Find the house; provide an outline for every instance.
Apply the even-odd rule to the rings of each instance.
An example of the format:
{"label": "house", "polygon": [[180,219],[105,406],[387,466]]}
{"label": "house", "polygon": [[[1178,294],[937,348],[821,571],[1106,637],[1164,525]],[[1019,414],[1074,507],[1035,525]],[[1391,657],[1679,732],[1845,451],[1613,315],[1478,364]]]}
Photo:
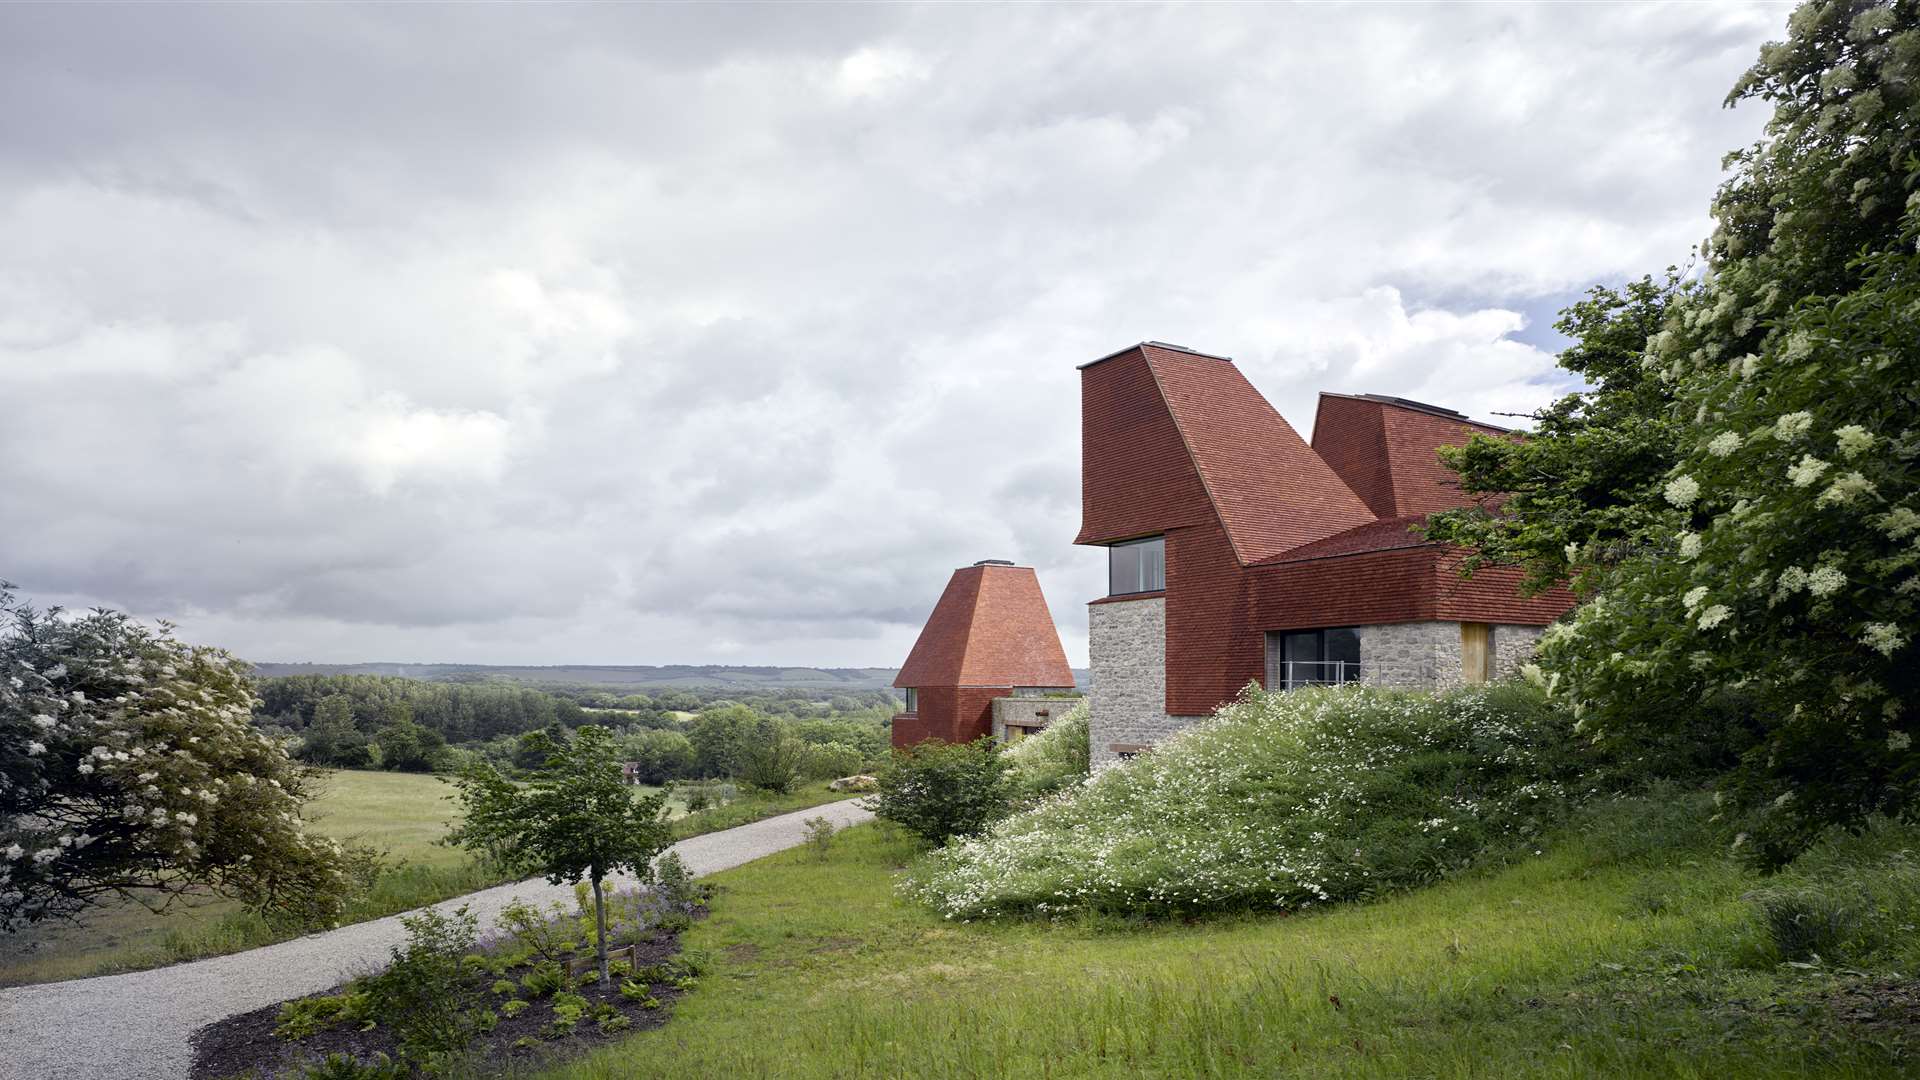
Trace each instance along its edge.
{"label": "house", "polygon": [[1025,730],[1042,727],[1063,702],[1053,695],[1073,691],[1075,680],[1034,570],[1002,560],[985,560],[954,571],[893,685],[906,691],[905,709],[893,718],[891,741],[894,748],[907,748],[929,739],[966,743],[991,734],[1013,739]]}
{"label": "house", "polygon": [[1139,751],[1231,700],[1251,681],[1272,689],[1351,682],[1430,687],[1496,678],[1518,668],[1546,626],[1574,603],[1564,590],[1524,598],[1515,569],[1480,570],[1470,581],[1459,576],[1460,551],[1426,542],[1411,529],[1432,512],[1468,504],[1437,457],[1438,447],[1463,443],[1474,433],[1511,434],[1442,407],[1368,394],[1321,394],[1310,445],[1257,392],[1229,359],[1149,341],[1082,365],[1083,519],[1076,543],[1108,548],[1108,594],[1089,605],[1091,741],[1096,766]]}

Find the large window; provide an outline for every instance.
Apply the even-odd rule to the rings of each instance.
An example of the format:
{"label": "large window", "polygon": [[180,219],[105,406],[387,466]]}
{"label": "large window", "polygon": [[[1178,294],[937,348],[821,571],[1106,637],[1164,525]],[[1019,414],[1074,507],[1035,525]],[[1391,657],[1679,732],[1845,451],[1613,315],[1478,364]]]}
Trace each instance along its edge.
{"label": "large window", "polygon": [[1115,596],[1160,591],[1165,589],[1165,550],[1164,537],[1155,537],[1111,545],[1109,549],[1110,561],[1110,595]]}
{"label": "large window", "polygon": [[1269,632],[1266,636],[1266,687],[1270,690],[1283,690],[1308,685],[1337,685],[1359,681],[1361,673],[1359,636],[1357,628],[1328,628],[1312,630]]}

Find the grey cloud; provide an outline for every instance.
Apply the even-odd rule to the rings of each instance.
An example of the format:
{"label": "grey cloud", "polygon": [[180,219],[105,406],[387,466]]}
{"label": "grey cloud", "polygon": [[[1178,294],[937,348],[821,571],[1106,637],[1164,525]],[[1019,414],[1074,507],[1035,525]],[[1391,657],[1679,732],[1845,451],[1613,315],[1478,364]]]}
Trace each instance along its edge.
{"label": "grey cloud", "polygon": [[256,658],[895,664],[954,567],[998,556],[1036,565],[1070,648],[1084,649],[1084,603],[1101,588],[1100,553],[1071,547],[1078,511],[1077,363],[1148,337],[1230,354],[1304,435],[1320,388],[1402,393],[1485,414],[1534,406],[1562,390],[1536,324],[1552,299],[1681,260],[1702,232],[1721,152],[1753,137],[1760,117],[1718,101],[1783,16],[1775,6],[1285,8],[690,5],[639,7],[0,7],[0,269],[0,572],[40,599],[125,606]]}

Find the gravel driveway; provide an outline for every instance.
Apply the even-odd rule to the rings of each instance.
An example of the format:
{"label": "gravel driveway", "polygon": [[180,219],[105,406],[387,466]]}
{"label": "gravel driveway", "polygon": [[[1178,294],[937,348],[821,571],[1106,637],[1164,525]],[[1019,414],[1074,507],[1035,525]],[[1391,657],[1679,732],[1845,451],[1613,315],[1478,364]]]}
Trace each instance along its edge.
{"label": "gravel driveway", "polygon": [[[186,1080],[191,1064],[189,1037],[203,1025],[276,1002],[328,989],[349,978],[385,965],[390,947],[405,941],[399,916],[391,916],[244,952],[145,971],[0,990],[0,1080]],[[683,841],[673,846],[696,876],[727,869],[803,843],[803,820],[821,815],[842,826],[868,821],[873,815],[850,800],[800,811]],[[491,888],[437,905],[448,909],[467,903],[486,927],[512,899],[573,902],[573,889],[539,880]]]}

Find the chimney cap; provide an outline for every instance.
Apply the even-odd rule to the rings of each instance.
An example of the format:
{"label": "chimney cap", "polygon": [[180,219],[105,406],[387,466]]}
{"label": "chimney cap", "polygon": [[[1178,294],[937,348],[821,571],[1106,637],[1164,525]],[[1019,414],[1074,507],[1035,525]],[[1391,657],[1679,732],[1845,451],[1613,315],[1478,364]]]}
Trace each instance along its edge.
{"label": "chimney cap", "polygon": [[975,562],[973,565],[977,567],[984,566],[1014,566],[1016,564],[1010,560],[1000,559],[983,559]]}

